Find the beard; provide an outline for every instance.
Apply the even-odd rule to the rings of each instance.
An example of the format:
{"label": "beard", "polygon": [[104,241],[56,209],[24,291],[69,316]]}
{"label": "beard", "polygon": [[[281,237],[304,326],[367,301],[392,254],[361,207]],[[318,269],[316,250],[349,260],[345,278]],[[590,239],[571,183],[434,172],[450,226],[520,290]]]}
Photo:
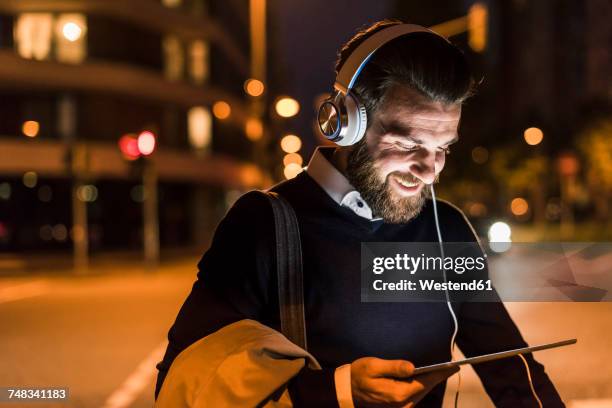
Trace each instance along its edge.
{"label": "beard", "polygon": [[393,172],[389,173],[382,182],[374,165],[374,160],[369,150],[364,138],[354,146],[347,159],[347,175],[350,182],[356,189],[372,210],[373,216],[380,217],[387,223],[398,224],[407,222],[419,214],[430,195],[430,188],[422,188],[416,196],[403,197],[396,193],[389,182],[391,176],[396,177],[403,181],[410,183],[422,183],[419,179],[409,173]]}

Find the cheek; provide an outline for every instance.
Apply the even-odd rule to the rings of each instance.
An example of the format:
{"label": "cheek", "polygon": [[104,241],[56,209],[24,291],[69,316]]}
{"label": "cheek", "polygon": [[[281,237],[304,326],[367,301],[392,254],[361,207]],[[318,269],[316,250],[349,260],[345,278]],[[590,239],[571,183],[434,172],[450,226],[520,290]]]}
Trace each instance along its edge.
{"label": "cheek", "polygon": [[411,166],[415,161],[414,153],[398,152],[396,151],[380,154],[375,162],[375,167],[381,180],[385,180],[388,175],[393,172],[404,173],[409,172]]}
{"label": "cheek", "polygon": [[440,173],[444,167],[446,160],[446,154],[443,152],[436,154],[435,163],[435,170],[436,174]]}

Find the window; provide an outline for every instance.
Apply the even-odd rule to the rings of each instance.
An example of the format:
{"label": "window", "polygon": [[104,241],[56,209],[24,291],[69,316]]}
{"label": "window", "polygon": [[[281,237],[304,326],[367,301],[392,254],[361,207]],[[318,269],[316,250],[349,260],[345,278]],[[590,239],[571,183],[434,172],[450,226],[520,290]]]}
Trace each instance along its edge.
{"label": "window", "polygon": [[81,63],[86,57],[87,52],[86,47],[86,38],[87,25],[85,16],[81,14],[60,14],[55,21],[55,52],[57,60],[61,62],[76,64]]}
{"label": "window", "polygon": [[173,81],[181,79],[184,68],[184,56],[181,41],[175,36],[166,36],[163,40],[164,66],[164,71],[166,79]]}
{"label": "window", "polygon": [[196,84],[200,85],[205,83],[209,76],[209,67],[208,63],[209,59],[209,51],[208,44],[201,40],[195,40],[190,44],[189,51],[189,72],[191,80]]}
{"label": "window", "polygon": [[86,17],[80,13],[61,14],[55,17],[50,13],[25,13],[18,16],[14,29],[15,45],[18,53],[21,57],[29,59],[42,60],[48,59],[53,48],[56,59],[61,62],[72,63],[80,63],[85,59],[87,54],[85,37],[87,29]]}
{"label": "window", "polygon": [[191,107],[188,113],[188,135],[191,146],[198,150],[204,150],[208,148],[210,144],[212,136],[212,117],[209,109],[201,106]]}
{"label": "window", "polygon": [[48,58],[50,53],[51,48],[53,17],[51,13],[25,13],[18,16],[14,29],[15,46],[19,55],[24,58],[39,60],[44,60]]}

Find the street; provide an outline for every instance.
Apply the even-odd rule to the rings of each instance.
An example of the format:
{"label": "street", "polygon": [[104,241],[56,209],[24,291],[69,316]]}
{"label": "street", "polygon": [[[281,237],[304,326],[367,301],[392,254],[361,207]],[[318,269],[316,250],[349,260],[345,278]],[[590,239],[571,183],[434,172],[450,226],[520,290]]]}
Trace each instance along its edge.
{"label": "street", "polygon": [[[27,386],[66,387],[70,388],[70,398],[66,403],[48,404],[0,403],[7,407],[151,407],[153,403],[153,390],[156,373],[154,365],[160,359],[166,344],[166,334],[195,277],[197,260],[192,258],[163,265],[155,274],[135,266],[100,270],[89,276],[41,275],[0,279],[0,320],[3,326],[0,341],[0,386],[23,387]],[[512,303],[507,306],[530,345],[577,337],[578,344],[561,349],[540,352],[535,357],[545,365],[550,376],[571,408],[612,406],[612,369],[605,358],[612,347],[612,303]],[[459,407],[492,407],[471,367],[463,367]],[[456,381],[456,376],[449,382],[445,407],[451,407]]]}
{"label": "street", "polygon": [[[70,397],[66,404],[36,404],[37,407],[51,406],[116,408],[123,407],[151,407],[153,403],[153,387],[156,371],[153,365],[160,360],[166,345],[166,334],[194,280],[196,259],[163,267],[157,273],[149,273],[134,268],[123,273],[118,271],[106,275],[71,277],[43,277],[3,280],[0,286],[0,318],[3,333],[0,337],[0,386],[45,386],[70,387]],[[31,406],[27,404],[0,404],[4,406]]]}

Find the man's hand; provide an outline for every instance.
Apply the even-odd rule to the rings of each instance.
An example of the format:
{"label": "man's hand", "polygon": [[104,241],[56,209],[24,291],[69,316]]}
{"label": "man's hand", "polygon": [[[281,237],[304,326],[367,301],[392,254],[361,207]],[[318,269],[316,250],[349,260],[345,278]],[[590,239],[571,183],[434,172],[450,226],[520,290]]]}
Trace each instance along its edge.
{"label": "man's hand", "polygon": [[446,370],[440,370],[413,377],[414,365],[407,360],[387,360],[371,357],[356,359],[351,365],[351,385],[353,400],[356,407],[377,407],[381,406],[404,407],[412,408],[435,386],[460,369],[456,367]]}

